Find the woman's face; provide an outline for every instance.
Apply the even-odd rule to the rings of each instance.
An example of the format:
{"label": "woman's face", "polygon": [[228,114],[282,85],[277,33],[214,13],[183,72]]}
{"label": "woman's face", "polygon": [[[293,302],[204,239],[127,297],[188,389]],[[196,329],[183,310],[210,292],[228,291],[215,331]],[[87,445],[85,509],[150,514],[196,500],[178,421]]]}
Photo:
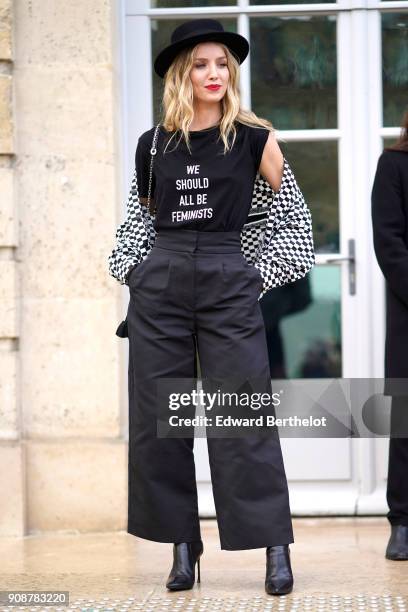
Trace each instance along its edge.
{"label": "woman's face", "polygon": [[[226,91],[229,78],[229,70],[227,64],[227,58],[222,47],[213,41],[199,44],[195,49],[193,64],[190,74],[190,78],[193,86],[193,91],[194,99],[203,102],[219,102],[223,97]],[[218,88],[208,86],[218,85]]]}

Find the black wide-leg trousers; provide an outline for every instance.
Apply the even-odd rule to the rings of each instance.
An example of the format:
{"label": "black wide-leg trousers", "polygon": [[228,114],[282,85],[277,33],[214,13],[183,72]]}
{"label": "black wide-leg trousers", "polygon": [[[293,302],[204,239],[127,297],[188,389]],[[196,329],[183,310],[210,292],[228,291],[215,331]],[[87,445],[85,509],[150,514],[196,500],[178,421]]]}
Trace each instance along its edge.
{"label": "black wide-leg trousers", "polygon": [[389,456],[387,490],[387,499],[389,510],[387,517],[391,525],[403,525],[408,526],[408,396],[396,396],[392,398],[391,411],[391,432],[389,446]]}
{"label": "black wide-leg trousers", "polygon": [[[199,357],[202,378],[224,379],[233,376],[270,378],[267,344],[263,318],[258,300],[262,281],[257,269],[247,263],[241,251],[239,232],[201,232],[192,230],[171,229],[158,231],[154,246],[145,260],[134,269],[129,280],[130,299],[127,316],[129,340],[129,421],[128,532],[139,537],[160,542],[186,542],[201,539],[193,448],[194,438],[157,437],[156,380],[162,378],[194,378],[196,374],[196,349]],[[287,482],[278,435],[255,435],[230,438],[207,437],[211,476],[221,549],[238,550],[293,543],[293,536]]]}

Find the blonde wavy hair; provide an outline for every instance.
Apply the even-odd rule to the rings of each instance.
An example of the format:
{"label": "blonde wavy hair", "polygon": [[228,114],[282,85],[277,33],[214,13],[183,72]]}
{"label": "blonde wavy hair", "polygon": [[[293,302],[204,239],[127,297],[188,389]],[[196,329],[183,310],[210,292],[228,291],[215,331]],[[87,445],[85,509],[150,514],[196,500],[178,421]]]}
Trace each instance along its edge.
{"label": "blonde wavy hair", "polygon": [[[180,138],[177,143],[178,144],[183,135],[188,149],[191,153],[189,136],[188,132],[194,116],[193,105],[193,86],[189,76],[194,60],[194,52],[198,45],[182,50],[176,57],[165,74],[163,101],[163,116],[161,123],[167,132],[175,132],[168,141],[164,151],[165,152],[173,137],[180,131]],[[231,51],[223,43],[215,42],[225,51],[229,73],[229,78],[225,94],[221,101],[222,109],[222,117],[220,123],[220,137],[224,143],[224,154],[232,148],[236,138],[236,129],[234,123],[236,121],[248,126],[265,128],[275,133],[275,129],[270,121],[260,118],[251,111],[245,110],[240,107],[239,70],[239,63]],[[231,134],[233,138],[230,147],[229,140]]]}

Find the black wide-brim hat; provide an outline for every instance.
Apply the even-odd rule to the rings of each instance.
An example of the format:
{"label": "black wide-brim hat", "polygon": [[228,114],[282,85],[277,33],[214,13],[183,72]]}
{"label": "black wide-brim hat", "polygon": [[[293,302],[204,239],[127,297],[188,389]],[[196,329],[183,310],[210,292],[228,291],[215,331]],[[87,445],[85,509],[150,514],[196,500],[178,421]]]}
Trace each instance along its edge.
{"label": "black wide-brim hat", "polygon": [[210,41],[219,42],[225,44],[236,57],[238,62],[241,64],[247,56],[249,51],[249,44],[246,38],[238,34],[224,30],[222,25],[219,21],[212,19],[193,19],[185,22],[176,28],[171,35],[171,44],[164,48],[157,56],[154,62],[154,70],[162,79],[169,67],[179,52],[188,47],[192,47],[199,43]]}

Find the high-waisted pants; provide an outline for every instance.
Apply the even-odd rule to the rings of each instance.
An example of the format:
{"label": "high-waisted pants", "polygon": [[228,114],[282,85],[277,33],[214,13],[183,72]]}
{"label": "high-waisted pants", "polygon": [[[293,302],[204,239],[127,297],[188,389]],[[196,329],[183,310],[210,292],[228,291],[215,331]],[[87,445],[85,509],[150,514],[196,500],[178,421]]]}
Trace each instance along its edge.
{"label": "high-waisted pants", "polygon": [[[258,300],[261,290],[261,278],[257,269],[246,262],[241,250],[239,232],[211,232],[180,229],[159,230],[152,250],[131,274],[129,282],[130,301],[127,314],[129,341],[129,412],[128,533],[157,542],[187,542],[201,539],[193,448],[194,438],[158,437],[154,378],[195,378],[197,350],[202,379],[236,376],[270,378],[265,328]],[[293,543],[293,536],[287,483],[278,435],[260,435],[256,433],[243,437],[207,437],[210,469],[221,549],[238,550]]]}

